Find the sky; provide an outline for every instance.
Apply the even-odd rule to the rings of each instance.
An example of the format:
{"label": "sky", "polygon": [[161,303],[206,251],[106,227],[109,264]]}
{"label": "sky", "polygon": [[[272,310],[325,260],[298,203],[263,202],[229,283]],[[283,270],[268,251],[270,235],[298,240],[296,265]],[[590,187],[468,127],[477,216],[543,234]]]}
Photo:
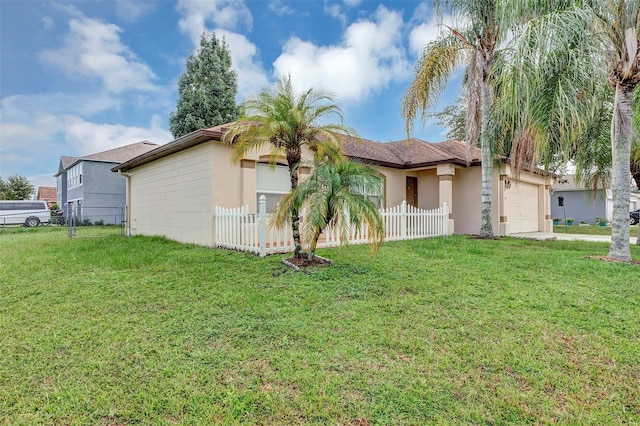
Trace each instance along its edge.
{"label": "sky", "polygon": [[[314,0],[176,0],[110,0],[106,1],[0,0],[0,176],[5,180],[12,175],[26,176],[34,186],[54,186],[60,156],[83,156],[144,140],[162,144],[173,141],[168,124],[169,114],[176,109],[178,80],[185,67],[186,58],[198,47],[201,33],[212,32],[226,39],[238,77],[238,103],[273,84],[279,76],[290,75],[295,87],[301,90],[314,88],[332,92],[344,113],[344,124],[357,130],[361,137],[382,142],[406,139],[405,125],[400,113],[401,100],[414,75],[414,70],[424,45],[435,38],[450,17],[436,17],[430,1]],[[423,125],[418,121],[410,136],[433,142],[445,140],[446,131],[430,119]],[[435,110],[455,102],[460,89],[462,71],[456,69]]]}

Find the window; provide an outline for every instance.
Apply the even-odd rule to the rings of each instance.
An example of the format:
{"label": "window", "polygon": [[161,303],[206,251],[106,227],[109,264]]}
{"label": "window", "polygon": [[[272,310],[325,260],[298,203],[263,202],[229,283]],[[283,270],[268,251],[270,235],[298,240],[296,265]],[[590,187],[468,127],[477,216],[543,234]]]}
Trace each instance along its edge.
{"label": "window", "polygon": [[67,183],[68,189],[72,189],[82,185],[82,167],[83,163],[82,162],[72,167],[67,172]]}
{"label": "window", "polygon": [[386,178],[383,174],[379,173],[381,180],[381,186],[379,191],[367,191],[363,188],[355,192],[365,195],[376,207],[380,209],[384,207],[384,198],[386,183]]}
{"label": "window", "polygon": [[42,201],[32,201],[34,202],[26,201],[4,201],[0,203],[0,210],[5,210],[9,211],[14,210],[35,210],[33,211],[42,210],[47,210],[46,202]]}
{"label": "window", "polygon": [[384,192],[384,188],[385,187],[381,188],[379,192],[371,191],[365,191],[364,188],[360,190],[355,191],[356,193],[365,195],[367,199],[373,203],[379,209],[383,207],[382,204],[382,195]]}
{"label": "window", "polygon": [[267,212],[271,212],[282,196],[290,192],[291,188],[290,177],[288,167],[283,165],[276,165],[274,169],[267,164],[263,163],[257,163],[256,168],[257,183],[256,181],[257,203],[259,203],[260,195],[265,195]]}

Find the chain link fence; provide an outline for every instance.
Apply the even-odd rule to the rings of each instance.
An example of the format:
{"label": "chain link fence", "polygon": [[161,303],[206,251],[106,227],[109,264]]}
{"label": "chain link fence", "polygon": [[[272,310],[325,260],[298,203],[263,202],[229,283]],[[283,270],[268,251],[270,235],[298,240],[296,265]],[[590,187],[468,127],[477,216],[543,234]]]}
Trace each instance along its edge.
{"label": "chain link fence", "polygon": [[67,225],[69,238],[88,238],[112,236],[124,236],[126,223],[125,214],[125,209],[118,207],[86,207],[74,204],[68,206],[67,211],[58,216],[58,223],[62,222]]}

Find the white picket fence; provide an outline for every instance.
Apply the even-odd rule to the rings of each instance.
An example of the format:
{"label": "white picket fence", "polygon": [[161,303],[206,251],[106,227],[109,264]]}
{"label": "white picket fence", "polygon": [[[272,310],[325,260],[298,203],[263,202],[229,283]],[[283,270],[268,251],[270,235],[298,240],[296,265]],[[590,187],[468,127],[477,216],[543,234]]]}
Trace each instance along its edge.
{"label": "white picket fence", "polygon": [[[250,252],[265,256],[269,254],[293,252],[294,248],[291,227],[274,229],[268,225],[269,221],[266,211],[266,197],[260,196],[258,213],[251,213],[248,206],[233,208],[215,207],[216,247]],[[429,210],[419,209],[408,204],[404,201],[398,206],[380,210],[385,226],[385,241],[394,241],[448,235],[448,226],[449,212],[447,202],[440,208]],[[319,239],[318,248],[339,246],[340,242],[340,235],[338,230],[329,228],[325,230]],[[349,238],[349,244],[365,244],[369,242],[367,226],[363,226],[357,232],[352,228]],[[301,223],[305,216],[301,215]]]}

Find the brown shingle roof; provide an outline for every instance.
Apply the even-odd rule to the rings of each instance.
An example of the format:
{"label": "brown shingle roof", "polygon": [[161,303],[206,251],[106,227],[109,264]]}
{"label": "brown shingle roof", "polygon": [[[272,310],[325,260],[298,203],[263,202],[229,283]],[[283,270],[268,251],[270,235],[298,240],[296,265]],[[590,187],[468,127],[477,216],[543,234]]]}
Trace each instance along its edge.
{"label": "brown shingle roof", "polygon": [[[404,140],[386,143],[377,142],[366,139],[359,139],[345,136],[343,148],[346,156],[352,159],[357,159],[368,163],[395,168],[405,169],[435,165],[441,163],[452,163],[464,166],[480,164],[480,149],[473,147],[467,147],[465,143],[454,140],[438,143],[432,143],[416,139]],[[228,123],[210,128],[198,130],[184,136],[114,167],[113,171],[127,171],[144,164],[211,140],[220,141],[223,134],[232,123]],[[467,150],[469,150],[469,161],[467,161]]]}
{"label": "brown shingle roof", "polygon": [[383,144],[366,139],[358,139],[347,137],[345,137],[343,148],[345,155],[351,158],[384,165],[389,165],[400,164],[402,160],[391,150],[389,148],[388,144]]}
{"label": "brown shingle roof", "polygon": [[60,161],[60,167],[58,173],[53,176],[58,176],[63,172],[81,161],[92,161],[118,163],[119,164],[130,160],[155,149],[160,146],[147,140],[132,144],[97,153],[82,157],[61,156]]}
{"label": "brown shingle roof", "polygon": [[[412,168],[448,162],[464,165],[468,163],[477,165],[480,161],[480,149],[473,147],[468,147],[462,142],[454,140],[438,143],[432,143],[413,138],[412,139],[386,143],[374,142],[363,138],[359,144],[353,139],[349,139],[344,146],[345,154],[351,158],[361,159],[382,165],[398,168]],[[467,163],[467,149],[469,149],[469,160]]]}
{"label": "brown shingle roof", "polygon": [[147,140],[128,145],[97,153],[80,158],[83,160],[88,160],[106,162],[122,163],[140,155],[150,151],[158,147],[159,146],[158,145]]}
{"label": "brown shingle roof", "polygon": [[70,165],[74,163],[79,159],[78,157],[66,156],[61,156],[61,163],[62,169],[67,169]]}
{"label": "brown shingle roof", "polygon": [[38,186],[37,196],[36,200],[55,201],[56,201],[57,195],[57,191],[56,187],[46,187],[40,186],[39,188]]}

